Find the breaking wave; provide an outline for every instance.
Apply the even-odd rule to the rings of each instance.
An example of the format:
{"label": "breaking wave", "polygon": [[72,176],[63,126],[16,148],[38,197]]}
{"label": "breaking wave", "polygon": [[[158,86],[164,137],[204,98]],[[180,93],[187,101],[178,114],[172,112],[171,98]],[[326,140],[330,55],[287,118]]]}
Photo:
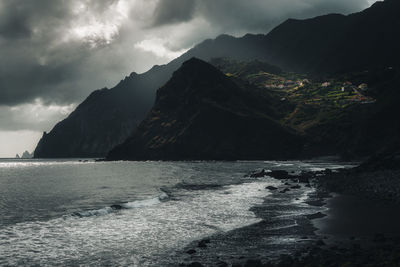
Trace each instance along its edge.
{"label": "breaking wave", "polygon": [[164,192],[162,192],[159,196],[152,198],[142,200],[138,200],[130,202],[119,204],[114,204],[110,206],[99,209],[89,210],[77,212],[73,213],[72,216],[81,217],[100,216],[109,214],[118,211],[122,210],[139,208],[151,206],[159,204],[168,200],[169,198],[168,194]]}

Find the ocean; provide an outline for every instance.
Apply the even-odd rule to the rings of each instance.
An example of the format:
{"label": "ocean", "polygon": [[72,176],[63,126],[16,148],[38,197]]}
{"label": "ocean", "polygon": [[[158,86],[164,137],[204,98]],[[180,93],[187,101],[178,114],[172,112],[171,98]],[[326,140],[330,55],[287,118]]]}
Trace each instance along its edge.
{"label": "ocean", "polygon": [[[35,265],[45,266],[64,265],[141,266],[177,266],[182,259],[182,250],[192,242],[214,235],[226,233],[259,223],[263,220],[254,210],[258,206],[271,203],[270,207],[285,206],[280,212],[274,211],[270,216],[280,218],[283,226],[290,224],[299,213],[312,213],[318,211],[318,207],[307,206],[304,202],[308,195],[315,189],[305,187],[285,195],[274,196],[273,192],[266,190],[267,186],[280,187],[283,182],[270,177],[252,178],[245,176],[253,171],[263,169],[269,170],[284,169],[290,172],[343,168],[346,164],[318,161],[301,162],[297,161],[277,162],[273,161],[239,162],[96,162],[92,160],[25,160],[3,159],[0,163],[0,266]],[[289,238],[284,242],[295,242]]]}

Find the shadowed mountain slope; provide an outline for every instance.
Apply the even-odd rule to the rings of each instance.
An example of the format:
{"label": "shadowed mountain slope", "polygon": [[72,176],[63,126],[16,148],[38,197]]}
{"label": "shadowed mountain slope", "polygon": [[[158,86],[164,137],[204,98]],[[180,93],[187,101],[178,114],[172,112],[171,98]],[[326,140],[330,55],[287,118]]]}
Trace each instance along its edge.
{"label": "shadowed mountain slope", "polygon": [[400,38],[398,32],[400,25],[400,2],[395,0],[378,1],[369,8],[361,12],[346,16],[336,14],[332,14],[304,20],[288,20],[271,31],[265,38],[265,48],[268,52],[266,60],[283,68],[299,72],[326,73],[341,73],[349,71],[364,70],[376,67],[399,66],[400,53],[398,48],[400,44]]}
{"label": "shadowed mountain slope", "polygon": [[279,159],[296,157],[302,149],[302,139],[293,132],[283,127],[273,120],[274,113],[260,96],[249,90],[242,88],[214,67],[200,60],[193,58],[186,62],[173,75],[171,79],[157,93],[156,103],[148,116],[125,142],[111,151],[107,159],[152,160],[194,160],[198,159],[221,160],[252,159]]}

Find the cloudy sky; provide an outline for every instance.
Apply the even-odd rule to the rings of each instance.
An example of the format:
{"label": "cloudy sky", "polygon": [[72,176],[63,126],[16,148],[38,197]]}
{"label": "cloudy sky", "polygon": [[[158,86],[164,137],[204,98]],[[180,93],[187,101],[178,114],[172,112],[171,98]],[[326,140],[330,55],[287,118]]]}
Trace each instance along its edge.
{"label": "cloudy sky", "polygon": [[56,122],[64,118],[92,91],[99,88],[111,87],[134,70],[139,73],[145,71],[155,64],[163,64],[180,55],[204,39],[213,38],[222,33],[240,36],[246,33],[266,33],[272,28],[289,17],[304,18],[333,12],[346,14],[364,9],[374,1],[366,0],[163,0],[0,0],[0,157],[10,157],[27,150],[33,150],[43,131],[50,131]]}

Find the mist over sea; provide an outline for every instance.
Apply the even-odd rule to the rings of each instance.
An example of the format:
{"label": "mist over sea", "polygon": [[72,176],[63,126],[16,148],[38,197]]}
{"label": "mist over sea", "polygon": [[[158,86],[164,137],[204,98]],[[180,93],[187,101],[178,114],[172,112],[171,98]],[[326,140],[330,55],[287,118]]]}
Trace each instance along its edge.
{"label": "mist over sea", "polygon": [[[336,169],[344,166],[336,163],[318,162],[179,162],[103,162],[71,160],[0,160],[0,265],[136,265],[141,266],[174,265],[183,257],[179,252],[192,242],[219,233],[223,233],[261,222],[260,218],[253,212],[253,208],[269,201],[276,207],[284,205],[284,209],[274,213],[280,221],[283,228],[296,222],[292,219],[300,213],[314,213],[318,208],[305,205],[304,201],[314,189],[305,187],[272,201],[272,193],[265,187],[270,186],[279,187],[283,182],[269,177],[259,178],[244,177],[250,172],[261,169],[284,169],[290,172],[299,172],[303,170]],[[286,236],[282,236],[282,242],[295,242]]]}

